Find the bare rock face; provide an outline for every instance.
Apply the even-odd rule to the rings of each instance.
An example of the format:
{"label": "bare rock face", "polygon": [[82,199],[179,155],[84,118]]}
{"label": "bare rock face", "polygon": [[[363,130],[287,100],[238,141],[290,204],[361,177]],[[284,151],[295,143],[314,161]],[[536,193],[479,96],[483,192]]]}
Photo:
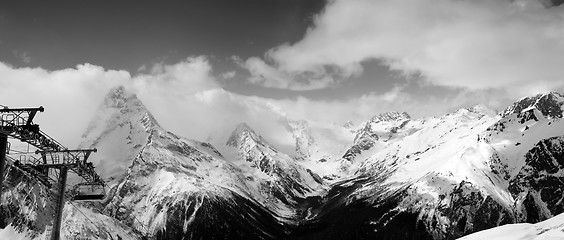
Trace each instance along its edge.
{"label": "bare rock face", "polygon": [[517,209],[521,220],[531,223],[542,221],[564,212],[563,192],[564,188],[564,176],[562,172],[564,168],[564,136],[559,136],[546,139],[540,141],[531,149],[526,153],[526,165],[521,169],[516,177],[510,181],[509,189],[514,197],[517,201]]}

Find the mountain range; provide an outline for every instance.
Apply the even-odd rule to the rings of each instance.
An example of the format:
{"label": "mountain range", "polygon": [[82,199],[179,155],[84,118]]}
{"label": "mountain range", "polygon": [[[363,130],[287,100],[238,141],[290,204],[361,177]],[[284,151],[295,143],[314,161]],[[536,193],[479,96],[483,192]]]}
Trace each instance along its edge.
{"label": "mountain range", "polygon": [[[284,118],[277,123],[283,125],[295,146],[294,152],[280,149],[246,123],[237,123],[235,128],[202,142],[181,137],[164,129],[136,96],[120,86],[109,92],[83,135],[79,148],[97,148],[98,152],[90,157],[99,174],[108,182],[107,198],[98,202],[67,202],[64,211],[62,234],[65,239],[345,239],[455,239],[468,235],[467,239],[485,239],[518,226],[527,226],[527,237],[545,233],[543,229],[562,229],[564,174],[564,95],[554,92],[522,98],[499,113],[483,105],[457,110],[443,116],[414,119],[406,112],[390,112],[377,115],[359,124],[349,122],[342,125]],[[7,239],[44,239],[52,212],[48,191],[18,171],[9,169],[0,218],[0,236]]]}

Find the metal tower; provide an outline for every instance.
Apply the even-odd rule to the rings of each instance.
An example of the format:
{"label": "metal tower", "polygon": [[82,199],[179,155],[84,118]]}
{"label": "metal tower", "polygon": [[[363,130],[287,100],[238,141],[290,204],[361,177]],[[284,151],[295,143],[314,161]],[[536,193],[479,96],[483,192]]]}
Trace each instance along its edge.
{"label": "metal tower", "polygon": [[[87,160],[91,153],[98,151],[95,149],[69,150],[61,144],[40,130],[38,125],[33,123],[33,119],[38,112],[44,112],[43,106],[38,108],[28,108],[12,109],[8,108],[0,109],[0,198],[2,194],[1,187],[3,182],[5,167],[7,163],[13,163],[13,166],[26,173],[43,184],[48,188],[52,189],[56,199],[55,216],[51,230],[50,239],[55,240],[59,240],[62,216],[62,212],[64,205],[68,171],[74,172],[82,178],[83,182],[75,186],[74,196],[70,200],[100,200],[104,198],[104,188],[105,184],[99,175],[95,172],[93,164]],[[37,148],[36,154],[40,157],[35,157],[31,155],[21,155],[19,159],[7,159],[8,137],[14,138],[27,143]],[[87,191],[97,189],[97,191]]]}

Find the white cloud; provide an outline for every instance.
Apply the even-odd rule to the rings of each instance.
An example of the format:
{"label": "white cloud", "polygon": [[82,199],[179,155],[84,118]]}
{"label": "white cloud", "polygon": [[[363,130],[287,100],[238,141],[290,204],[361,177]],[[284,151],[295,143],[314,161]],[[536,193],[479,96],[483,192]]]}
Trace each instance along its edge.
{"label": "white cloud", "polygon": [[52,71],[48,71],[41,68],[16,68],[0,62],[0,104],[13,108],[20,107],[32,107],[45,106],[45,112],[38,114],[34,121],[47,133],[67,146],[72,148],[77,145],[80,137],[107,93],[112,87],[123,85],[135,92],[162,125],[169,130],[192,139],[204,140],[211,135],[229,134],[239,122],[246,122],[277,144],[284,146],[284,126],[277,124],[283,115],[282,111],[260,99],[238,95],[223,90],[213,76],[212,67],[205,56],[188,58],[175,64],[170,65],[159,63],[152,66],[149,73],[132,77],[128,72],[111,70],[89,64],[82,64],[74,68]]}
{"label": "white cloud", "polygon": [[415,116],[424,116],[443,113],[457,105],[474,104],[467,99],[483,102],[493,98],[496,93],[481,95],[474,93],[468,93],[448,99],[430,97],[423,99],[413,97],[405,92],[405,86],[398,85],[389,91],[381,94],[372,93],[350,99],[325,101],[304,98],[277,100],[265,98],[244,96],[225,91],[214,77],[213,70],[207,58],[203,56],[188,58],[178,63],[169,65],[160,63],[150,67],[149,73],[136,76],[132,76],[126,71],[107,70],[101,67],[83,63],[75,68],[52,71],[47,71],[41,68],[15,68],[0,62],[0,104],[16,107],[37,107],[41,105],[45,107],[45,112],[38,114],[35,120],[43,130],[69,147],[76,146],[81,135],[104,97],[111,88],[118,85],[124,85],[135,92],[162,125],[166,129],[186,137],[199,140],[207,140],[209,136],[219,136],[230,133],[239,122],[246,122],[271,142],[283,149],[290,151],[294,148],[284,124],[285,118],[300,119],[308,119],[341,124],[349,120],[359,123],[376,114],[387,111],[406,111]]}
{"label": "white cloud", "polygon": [[[543,89],[555,89],[564,86],[564,68],[560,67],[564,59],[564,7],[545,8],[535,0],[512,1],[468,0],[464,1],[446,0],[336,0],[330,2],[324,11],[316,17],[314,24],[307,32],[303,39],[292,45],[287,44],[271,49],[266,58],[272,65],[260,67],[265,70],[255,72],[255,76],[272,72],[293,75],[307,73],[332,75],[323,70],[328,66],[338,67],[344,76],[358,73],[361,62],[372,59],[382,59],[394,70],[420,74],[431,84],[475,90],[493,88],[514,90],[518,95],[532,94],[538,82],[542,82]],[[296,80],[289,78],[277,78],[275,74],[269,81],[254,81],[268,87],[291,88]]]}
{"label": "white cloud", "polygon": [[199,91],[214,88],[220,87],[215,78],[211,76],[212,68],[208,60],[205,56],[198,56],[196,57],[189,57],[175,64],[168,65],[161,62],[153,65],[150,69],[149,73],[136,76],[133,80],[136,89],[141,93],[147,92],[151,94],[160,95],[174,95],[180,97],[189,96]]}
{"label": "white cloud", "polygon": [[277,100],[270,99],[266,100],[272,104],[286,110],[288,117],[294,119],[307,119],[322,122],[330,122],[341,125],[349,120],[357,124],[364,121],[377,114],[390,111],[405,111],[415,117],[438,115],[445,112],[452,107],[452,104],[445,104],[445,99],[440,99],[432,97],[425,98],[425,104],[421,104],[421,99],[416,99],[403,91],[403,86],[396,86],[391,90],[382,94],[372,93],[362,95],[358,97],[342,100],[313,100],[299,96],[296,100],[289,99]]}
{"label": "white cloud", "polygon": [[252,83],[258,85],[270,88],[277,88],[294,90],[299,91],[319,89],[325,88],[335,82],[332,76],[326,74],[322,68],[317,71],[301,72],[295,72],[281,71],[267,64],[261,59],[255,57],[251,57],[244,62],[238,61],[241,66],[249,70],[251,76],[248,80]]}
{"label": "white cloud", "polygon": [[[0,104],[12,107],[32,107],[45,106],[45,112],[38,114],[35,120],[43,130],[69,147],[73,147],[78,144],[78,140],[104,97],[111,88],[119,85],[123,85],[138,93],[150,108],[161,114],[158,119],[167,122],[167,119],[174,119],[178,111],[191,114],[191,109],[180,104],[187,98],[201,91],[220,87],[211,75],[211,67],[205,57],[193,57],[172,65],[167,65],[160,63],[153,66],[150,73],[133,77],[126,71],[107,70],[99,66],[88,64],[82,64],[72,68],[53,71],[48,71],[41,68],[16,68],[0,62]],[[176,108],[170,108],[168,104],[177,101]]]}
{"label": "white cloud", "polygon": [[222,79],[224,79],[225,80],[234,78],[236,74],[236,71],[227,71],[229,72],[225,72],[220,75]]}
{"label": "white cloud", "polygon": [[[31,63],[31,59],[32,60],[27,51],[23,51],[13,50],[12,52],[14,56],[18,58],[20,60],[25,63]],[[0,42],[1,44],[1,40]]]}
{"label": "white cloud", "polygon": [[130,78],[129,73],[124,71],[105,70],[101,67],[88,64],[82,64],[77,67],[54,71],[49,71],[39,68],[14,68],[0,62],[0,104],[8,106],[12,108],[44,106],[46,112],[38,113],[34,121],[39,124],[41,129],[70,147],[75,146],[71,144],[81,135],[106,92],[113,86],[127,83]]}

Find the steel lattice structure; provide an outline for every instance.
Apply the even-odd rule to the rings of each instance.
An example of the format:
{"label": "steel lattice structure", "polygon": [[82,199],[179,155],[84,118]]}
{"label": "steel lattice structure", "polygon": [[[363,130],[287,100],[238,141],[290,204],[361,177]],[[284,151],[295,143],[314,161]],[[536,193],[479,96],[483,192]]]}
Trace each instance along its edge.
{"label": "steel lattice structure", "polygon": [[[32,123],[37,112],[44,112],[44,107],[38,108],[20,108],[14,109],[6,108],[0,109],[0,197],[2,193],[1,188],[4,178],[4,169],[7,163],[11,163],[15,167],[49,188],[53,188],[56,198],[55,217],[49,239],[56,240],[60,239],[60,229],[65,198],[65,191],[68,171],[74,172],[83,179],[82,185],[97,186],[105,186],[103,179],[97,174],[92,163],[87,161],[91,153],[98,150],[92,149],[70,150],[57,141],[40,130],[39,125]],[[7,158],[8,137],[30,144],[38,149],[35,153],[37,157],[30,155],[21,155],[19,159]],[[101,194],[84,195],[79,198],[73,198],[71,199],[92,200],[100,200],[105,195]]]}

